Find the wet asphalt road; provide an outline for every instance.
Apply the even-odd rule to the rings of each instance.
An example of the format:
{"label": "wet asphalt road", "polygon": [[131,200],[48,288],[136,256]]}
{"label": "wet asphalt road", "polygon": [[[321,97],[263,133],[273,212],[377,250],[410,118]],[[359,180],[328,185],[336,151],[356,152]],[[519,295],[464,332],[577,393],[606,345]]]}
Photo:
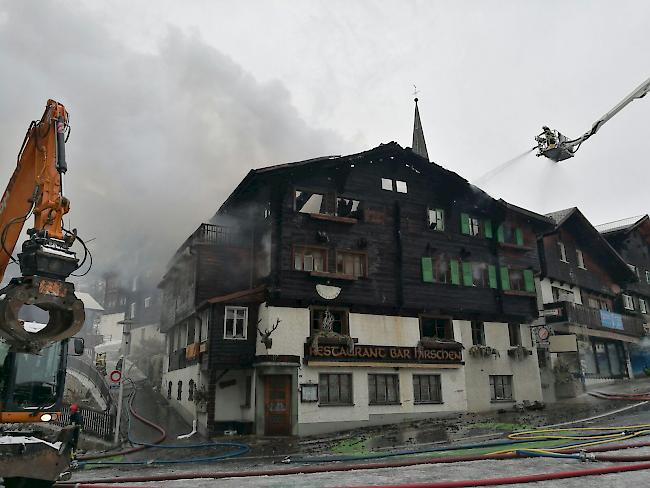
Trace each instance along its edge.
{"label": "wet asphalt road", "polygon": [[[418,483],[451,480],[477,479],[584,469],[608,466],[612,463],[584,463],[577,460],[530,458],[511,460],[491,460],[454,464],[425,465],[397,468],[362,470],[328,473],[246,478],[179,480],[139,484],[129,482],[129,486],[191,487],[195,488],[208,487],[310,487],[314,488],[372,486],[401,483]],[[188,466],[162,467],[148,466],[86,470],[74,473],[73,480],[96,478],[110,478],[137,475],[201,472],[244,471],[254,469],[280,469],[297,466],[293,464],[286,465],[278,462],[278,457],[250,457],[216,463],[195,464]],[[569,488],[576,487],[628,487],[635,484],[639,487],[650,486],[650,470],[534,483],[502,485],[509,487],[525,487],[538,486],[542,488],[557,487]],[[591,426],[634,425],[650,423],[650,404],[585,424]],[[146,408],[153,409],[155,393],[139,396]],[[650,447],[625,451],[625,454],[650,454]],[[186,426],[178,422],[174,428],[179,432],[183,432]],[[151,458],[151,451],[143,454],[142,459]],[[609,404],[600,405],[600,410],[608,408]],[[576,409],[576,413],[583,413],[589,410]],[[147,431],[143,430],[137,434],[147,436]],[[168,411],[167,416],[176,417]],[[141,403],[136,401],[138,408]]]}

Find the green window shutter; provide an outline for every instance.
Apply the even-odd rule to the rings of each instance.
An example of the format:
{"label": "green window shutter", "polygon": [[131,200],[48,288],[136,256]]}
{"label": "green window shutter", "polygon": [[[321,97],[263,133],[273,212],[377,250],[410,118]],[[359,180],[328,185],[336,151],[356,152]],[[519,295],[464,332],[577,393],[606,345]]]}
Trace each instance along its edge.
{"label": "green window shutter", "polygon": [[523,272],[524,276],[525,286],[526,291],[531,292],[535,292],[535,287],[533,271],[531,270],[524,270]]}
{"label": "green window shutter", "polygon": [[489,219],[484,221],[485,231],[484,229],[484,234],[486,238],[493,238],[492,226],[491,219],[490,221]]}
{"label": "green window shutter", "polygon": [[489,284],[490,288],[496,289],[497,287],[497,277],[496,266],[492,265],[488,265]]}
{"label": "green window shutter", "polygon": [[510,290],[509,272],[507,268],[505,267],[501,267],[501,273],[502,289],[505,290]]}
{"label": "green window shutter", "polygon": [[500,224],[497,229],[497,238],[498,242],[502,243],[505,242],[503,224]]}
{"label": "green window shutter", "polygon": [[471,263],[465,262],[462,263],[463,277],[463,284],[466,286],[473,286],[472,267]]}
{"label": "green window shutter", "polygon": [[422,279],[424,282],[433,283],[432,257],[421,257],[422,275]]}
{"label": "green window shutter", "polygon": [[461,217],[461,233],[469,235],[470,233],[469,215],[462,212]]}
{"label": "green window shutter", "polygon": [[516,228],[515,231],[516,240],[516,244],[522,246],[524,245],[523,233],[522,229],[518,228]]}
{"label": "green window shutter", "polygon": [[451,280],[452,284],[459,285],[460,283],[459,268],[459,264],[457,260],[450,260]]}

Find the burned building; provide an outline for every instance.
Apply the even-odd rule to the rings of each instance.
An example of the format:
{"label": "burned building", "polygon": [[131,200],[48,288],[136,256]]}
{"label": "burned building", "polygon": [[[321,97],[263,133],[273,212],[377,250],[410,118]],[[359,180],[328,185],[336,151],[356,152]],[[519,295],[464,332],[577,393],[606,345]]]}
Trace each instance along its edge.
{"label": "burned building", "polygon": [[535,277],[540,271],[536,235],[553,228],[550,219],[492,198],[458,175],[397,144],[389,143],[355,155],[326,157],[252,170],[222,205],[211,224],[204,224],[180,247],[160,285],[163,295],[162,331],[166,333],[168,360],[163,373],[163,391],[188,419],[197,416],[200,429],[215,433],[230,430],[270,435],[309,434],[469,410],[498,409],[509,403],[542,400],[539,371],[528,324],[537,317]]}
{"label": "burned building", "polygon": [[627,358],[629,345],[638,343],[643,331],[643,319],[630,308],[627,289],[640,290],[637,276],[621,256],[576,207],[548,214],[555,223],[554,229],[540,237],[539,244],[542,266],[542,273],[537,285],[539,291],[540,309],[551,334],[549,342],[552,359],[546,366],[554,368],[554,373],[547,382],[549,398],[574,396],[591,384],[630,376]]}

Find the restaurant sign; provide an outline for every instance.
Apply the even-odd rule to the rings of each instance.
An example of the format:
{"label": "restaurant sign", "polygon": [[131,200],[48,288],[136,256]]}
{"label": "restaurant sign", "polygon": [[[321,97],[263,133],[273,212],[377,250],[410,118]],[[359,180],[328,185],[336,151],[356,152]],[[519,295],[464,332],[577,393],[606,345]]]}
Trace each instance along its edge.
{"label": "restaurant sign", "polygon": [[431,348],[365,345],[355,344],[353,349],[349,349],[347,345],[320,345],[313,347],[308,342],[305,346],[305,362],[314,361],[366,362],[405,363],[448,364],[460,364],[462,360],[462,351],[458,348]]}

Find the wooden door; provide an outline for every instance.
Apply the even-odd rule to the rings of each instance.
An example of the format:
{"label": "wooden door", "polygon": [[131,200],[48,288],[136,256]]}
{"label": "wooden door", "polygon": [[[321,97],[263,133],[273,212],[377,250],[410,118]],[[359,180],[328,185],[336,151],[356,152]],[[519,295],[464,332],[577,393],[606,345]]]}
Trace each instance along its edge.
{"label": "wooden door", "polygon": [[291,376],[287,375],[272,375],[264,377],[265,419],[265,435],[291,435]]}

